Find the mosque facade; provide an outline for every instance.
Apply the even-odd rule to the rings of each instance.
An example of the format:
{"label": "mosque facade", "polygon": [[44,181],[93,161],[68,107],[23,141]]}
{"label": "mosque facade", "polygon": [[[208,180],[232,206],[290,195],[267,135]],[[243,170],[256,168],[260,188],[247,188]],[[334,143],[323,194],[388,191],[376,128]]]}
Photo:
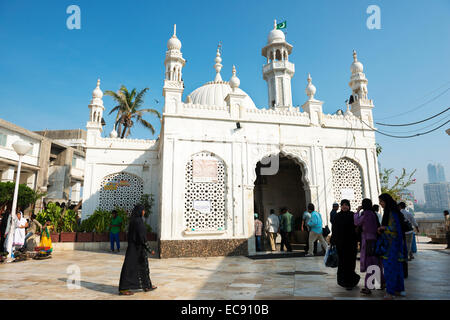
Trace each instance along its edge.
{"label": "mosque facade", "polygon": [[93,94],[87,126],[86,160],[83,196],[83,218],[88,217],[96,208],[111,210],[117,205],[130,211],[143,194],[151,194],[155,197],[154,210],[148,221],[158,236],[160,256],[164,258],[185,256],[250,255],[255,253],[254,224],[254,213],[258,213],[260,219],[264,222],[272,208],[277,212],[285,206],[294,215],[297,226],[308,203],[313,203],[327,225],[332,204],[345,198],[350,200],[353,209],[360,205],[362,198],[378,199],[380,188],[375,139],[372,114],[373,101],[368,98],[367,82],[362,65],[354,51],[350,77],[351,96],[346,110],[332,114],[322,113],[323,102],[315,98],[316,89],[309,74],[305,90],[306,100],[301,107],[293,107],[291,82],[296,66],[288,59],[294,47],[287,42],[284,34],[275,24],[261,53],[267,60],[261,72],[268,85],[268,104],[266,108],[257,108],[250,96],[241,89],[235,66],[228,81],[221,79],[222,59],[219,48],[216,53],[214,79],[186,95],[183,102],[184,87],[182,72],[186,63],[181,50],[181,42],[176,35],[176,29],[167,44],[163,90],[164,102],[161,130],[158,140],[119,139],[114,129],[108,138],[101,137],[102,129],[101,121],[104,110],[99,80]]}

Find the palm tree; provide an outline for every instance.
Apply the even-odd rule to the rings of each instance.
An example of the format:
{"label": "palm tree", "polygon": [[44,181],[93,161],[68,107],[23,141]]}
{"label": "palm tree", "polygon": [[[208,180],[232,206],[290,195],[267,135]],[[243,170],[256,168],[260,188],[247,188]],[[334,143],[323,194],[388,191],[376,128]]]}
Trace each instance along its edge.
{"label": "palm tree", "polygon": [[109,114],[117,111],[116,121],[114,127],[118,133],[118,136],[123,139],[128,137],[131,133],[131,129],[136,122],[141,124],[148,129],[154,134],[155,130],[152,124],[143,119],[143,113],[151,113],[155,115],[161,120],[161,115],[157,110],[149,108],[141,109],[143,102],[143,98],[145,94],[150,88],[145,88],[137,93],[136,89],[133,89],[130,93],[128,90],[123,84],[117,92],[109,91],[105,91],[105,95],[111,96],[118,104],[111,110]]}

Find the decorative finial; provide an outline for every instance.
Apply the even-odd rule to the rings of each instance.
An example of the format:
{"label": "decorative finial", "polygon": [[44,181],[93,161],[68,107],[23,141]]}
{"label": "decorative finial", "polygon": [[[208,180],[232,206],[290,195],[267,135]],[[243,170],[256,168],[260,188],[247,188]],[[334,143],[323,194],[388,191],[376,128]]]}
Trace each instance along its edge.
{"label": "decorative finial", "polygon": [[274,31],[277,27],[277,22],[275,18],[274,21]]}
{"label": "decorative finial", "polygon": [[174,24],[174,29],[173,36],[177,37],[176,36],[176,24]]}
{"label": "decorative finial", "polygon": [[97,83],[97,87],[100,87],[100,78],[98,78]]}
{"label": "decorative finial", "polygon": [[214,66],[214,67],[216,71],[215,82],[222,81],[223,81],[221,77],[220,73],[222,66],[221,61],[222,63],[221,53],[220,55],[221,42],[218,43],[215,61],[216,63]]}
{"label": "decorative finial", "polygon": [[353,57],[355,63],[357,60],[357,55],[356,50],[353,50]]}
{"label": "decorative finial", "polygon": [[312,79],[310,75],[310,73],[308,73],[308,79],[307,77],[308,84],[306,88],[305,87],[305,92],[306,94],[309,98],[309,100],[314,100],[314,96],[316,92],[316,88],[312,83]]}
{"label": "decorative finial", "polygon": [[234,92],[235,88],[238,88],[240,84],[240,80],[239,79],[236,75],[236,70],[235,65],[233,65],[232,72],[232,76],[229,82],[230,87],[233,89]]}

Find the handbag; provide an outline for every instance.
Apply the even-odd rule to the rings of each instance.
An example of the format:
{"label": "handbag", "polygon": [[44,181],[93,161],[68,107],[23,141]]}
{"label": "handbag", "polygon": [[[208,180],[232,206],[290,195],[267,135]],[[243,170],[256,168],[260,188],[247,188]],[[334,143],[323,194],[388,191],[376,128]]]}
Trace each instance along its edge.
{"label": "handbag", "polygon": [[322,227],[322,234],[325,239],[330,233],[330,230],[327,224],[323,229]]}
{"label": "handbag", "polygon": [[328,247],[324,258],[324,262],[326,267],[336,268],[338,265],[338,259],[337,250],[335,246],[333,245]]}
{"label": "handbag", "polygon": [[389,244],[389,242],[385,234],[383,233],[380,235],[379,235],[376,241],[375,246],[375,255],[378,256],[382,256],[386,254],[388,250]]}

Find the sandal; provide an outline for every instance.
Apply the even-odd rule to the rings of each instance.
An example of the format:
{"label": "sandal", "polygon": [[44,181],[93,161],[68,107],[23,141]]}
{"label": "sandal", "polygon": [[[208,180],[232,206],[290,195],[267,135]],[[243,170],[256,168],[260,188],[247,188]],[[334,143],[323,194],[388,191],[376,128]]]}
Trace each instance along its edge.
{"label": "sandal", "polygon": [[367,288],[362,288],[360,291],[360,293],[367,294],[371,294],[371,290]]}
{"label": "sandal", "polygon": [[156,287],[158,286],[153,286],[150,288],[145,288],[143,289],[145,293],[146,292],[152,291],[158,288]]}
{"label": "sandal", "polygon": [[134,293],[128,290],[120,290],[119,293],[119,295],[133,295]]}

